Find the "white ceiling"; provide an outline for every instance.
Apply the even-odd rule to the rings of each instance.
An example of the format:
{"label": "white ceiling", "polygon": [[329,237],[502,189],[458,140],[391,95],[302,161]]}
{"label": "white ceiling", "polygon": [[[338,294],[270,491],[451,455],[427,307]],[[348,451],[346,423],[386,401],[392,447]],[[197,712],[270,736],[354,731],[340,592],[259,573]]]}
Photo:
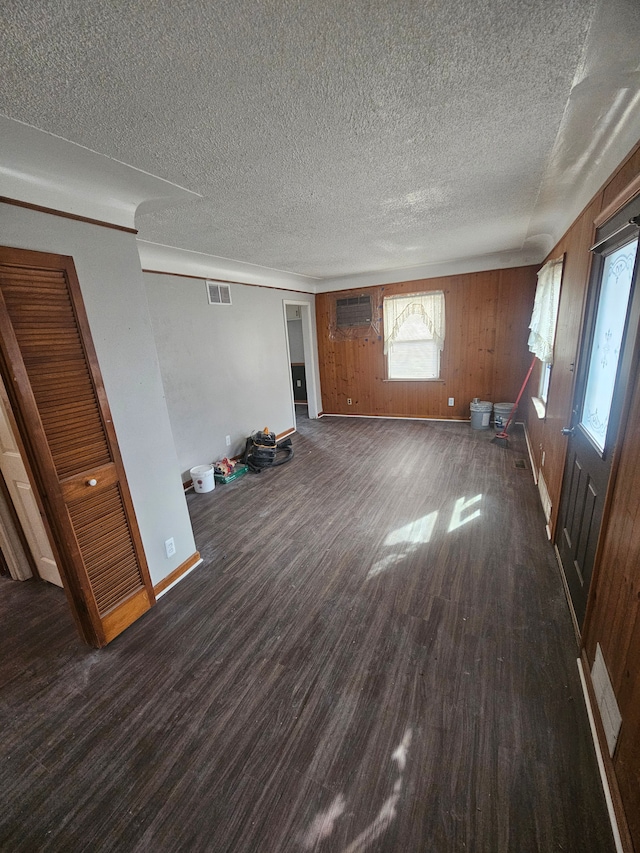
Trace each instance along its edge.
{"label": "white ceiling", "polygon": [[99,218],[108,218],[107,207],[134,210],[143,266],[317,290],[540,262],[610,172],[640,137],[640,0],[322,0],[172,0],[163,4],[154,0],[3,0],[0,11],[0,112],[13,121],[2,123],[5,147],[0,156],[0,194],[30,200],[66,186],[62,207],[88,215],[93,198]]}

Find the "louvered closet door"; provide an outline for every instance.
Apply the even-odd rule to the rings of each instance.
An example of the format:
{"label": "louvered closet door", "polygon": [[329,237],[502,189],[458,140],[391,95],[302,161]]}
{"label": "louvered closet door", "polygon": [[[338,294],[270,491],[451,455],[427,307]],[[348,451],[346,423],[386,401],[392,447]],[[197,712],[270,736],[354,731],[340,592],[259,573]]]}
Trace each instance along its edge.
{"label": "louvered closet door", "polygon": [[155,600],[104,390],[72,259],[54,255],[0,248],[0,330],[2,338],[3,374],[20,429],[43,499],[72,609],[85,639],[93,645],[104,646],[150,607]]}

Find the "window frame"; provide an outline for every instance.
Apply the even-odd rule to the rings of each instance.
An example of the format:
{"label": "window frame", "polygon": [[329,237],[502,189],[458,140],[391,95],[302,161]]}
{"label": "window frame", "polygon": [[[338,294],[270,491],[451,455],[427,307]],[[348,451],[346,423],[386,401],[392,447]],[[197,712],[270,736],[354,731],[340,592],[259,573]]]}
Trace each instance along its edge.
{"label": "window frame", "polygon": [[[393,346],[393,341],[386,346],[385,331],[385,304],[387,300],[406,299],[413,297],[419,298],[426,296],[439,295],[442,301],[442,309],[444,313],[446,307],[444,291],[423,291],[415,293],[400,293],[383,296],[383,343],[385,363],[385,382],[444,382],[442,374],[442,353],[444,349],[444,342],[441,350],[432,334],[431,338],[417,339],[417,341],[425,343],[430,342],[435,349],[435,357],[431,353],[430,358],[435,359],[437,368],[437,376],[405,377],[392,376],[390,366],[390,350]],[[443,342],[446,338],[446,312],[443,333]]]}

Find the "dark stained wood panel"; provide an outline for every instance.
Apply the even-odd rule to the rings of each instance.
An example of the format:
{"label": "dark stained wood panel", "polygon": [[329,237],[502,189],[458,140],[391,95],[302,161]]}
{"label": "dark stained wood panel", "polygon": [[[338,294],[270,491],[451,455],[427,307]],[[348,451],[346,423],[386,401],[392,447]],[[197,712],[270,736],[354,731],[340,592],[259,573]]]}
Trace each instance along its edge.
{"label": "dark stained wood panel", "polygon": [[293,462],[187,499],[204,563],[159,601],[156,607],[101,653],[79,646],[64,610],[36,587],[32,606],[21,612],[28,587],[0,580],[0,622],[7,638],[0,666],[3,737],[0,746],[0,848],[14,852],[63,851],[188,853],[452,853],[456,851],[612,853],[614,849],[579,682],[572,628],[551,546],[543,533],[537,495],[529,470],[515,467],[527,454],[518,429],[506,450],[465,424],[329,418],[309,422],[300,415]]}

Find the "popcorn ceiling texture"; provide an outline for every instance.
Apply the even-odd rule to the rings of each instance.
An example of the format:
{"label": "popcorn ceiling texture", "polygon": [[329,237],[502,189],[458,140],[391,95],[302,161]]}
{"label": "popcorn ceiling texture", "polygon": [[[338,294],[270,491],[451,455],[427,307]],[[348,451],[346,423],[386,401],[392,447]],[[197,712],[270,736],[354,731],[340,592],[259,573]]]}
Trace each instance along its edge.
{"label": "popcorn ceiling texture", "polygon": [[204,197],[164,211],[137,216],[142,239],[317,277],[329,277],[429,263],[469,255],[520,251],[527,242],[529,225],[581,59],[597,0],[372,0],[365,2],[290,0],[207,2],[203,0],[108,2],[101,0],[2,0],[0,112],[198,192]]}

